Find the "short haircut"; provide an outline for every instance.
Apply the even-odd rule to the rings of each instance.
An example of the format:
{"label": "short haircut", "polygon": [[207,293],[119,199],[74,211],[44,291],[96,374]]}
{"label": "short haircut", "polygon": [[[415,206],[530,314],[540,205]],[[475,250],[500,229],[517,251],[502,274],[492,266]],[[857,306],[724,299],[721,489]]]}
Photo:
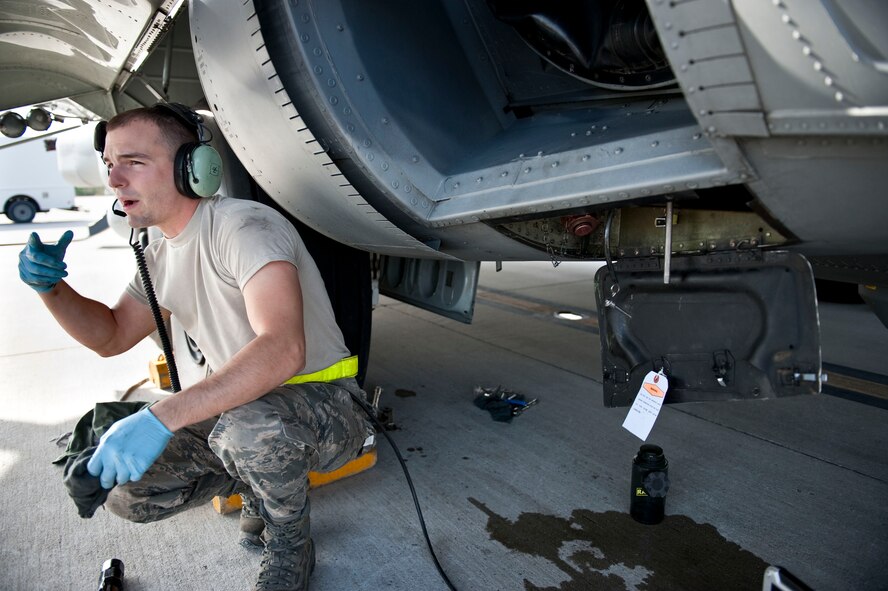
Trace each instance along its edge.
{"label": "short haircut", "polygon": [[165,107],[156,105],[151,107],[143,107],[130,110],[117,114],[107,122],[107,132],[123,127],[137,121],[145,121],[150,122],[157,126],[164,141],[175,155],[176,151],[184,144],[198,142],[198,136],[195,128],[187,126],[183,120]]}

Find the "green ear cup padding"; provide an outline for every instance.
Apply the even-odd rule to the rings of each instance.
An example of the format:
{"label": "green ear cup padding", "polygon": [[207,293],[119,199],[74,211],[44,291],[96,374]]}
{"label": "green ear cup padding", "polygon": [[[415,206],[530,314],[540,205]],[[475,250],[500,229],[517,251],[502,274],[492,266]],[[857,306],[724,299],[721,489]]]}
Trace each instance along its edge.
{"label": "green ear cup padding", "polygon": [[212,147],[206,144],[198,144],[191,152],[188,164],[189,169],[187,173],[188,185],[195,195],[199,197],[209,197],[215,195],[221,186],[222,178],[222,159],[218,152]]}

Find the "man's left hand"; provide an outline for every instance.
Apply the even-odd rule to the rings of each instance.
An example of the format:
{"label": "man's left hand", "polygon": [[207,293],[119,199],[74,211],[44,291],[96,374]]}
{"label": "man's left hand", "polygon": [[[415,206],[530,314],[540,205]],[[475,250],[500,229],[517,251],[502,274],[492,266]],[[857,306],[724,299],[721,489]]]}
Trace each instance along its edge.
{"label": "man's left hand", "polygon": [[89,473],[100,478],[102,488],[110,489],[116,484],[124,484],[130,481],[138,481],[164,450],[173,434],[149,409],[145,408],[137,413],[115,422],[101,438],[97,449],[87,466]]}

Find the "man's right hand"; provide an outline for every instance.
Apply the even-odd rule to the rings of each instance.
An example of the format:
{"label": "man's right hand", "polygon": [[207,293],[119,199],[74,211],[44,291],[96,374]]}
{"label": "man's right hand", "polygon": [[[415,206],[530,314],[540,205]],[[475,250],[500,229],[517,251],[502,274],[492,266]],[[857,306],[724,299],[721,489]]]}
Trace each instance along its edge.
{"label": "man's right hand", "polygon": [[66,270],[67,265],[63,261],[66,250],[73,237],[73,232],[69,229],[62,236],[56,245],[44,245],[36,233],[32,233],[26,246],[19,255],[19,270],[22,281],[38,292],[46,292],[50,290],[63,278],[68,274]]}

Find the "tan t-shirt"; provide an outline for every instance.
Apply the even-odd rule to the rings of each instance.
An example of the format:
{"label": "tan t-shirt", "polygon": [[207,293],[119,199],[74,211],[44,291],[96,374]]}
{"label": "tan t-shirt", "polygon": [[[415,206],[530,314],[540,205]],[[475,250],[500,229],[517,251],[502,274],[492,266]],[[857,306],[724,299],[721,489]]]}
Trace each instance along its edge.
{"label": "tan t-shirt", "polygon": [[[144,251],[159,305],[172,313],[198,345],[212,369],[217,370],[256,336],[248,321],[242,290],[250,278],[265,265],[274,261],[290,261],[298,270],[302,292],[307,364],[301,373],[311,373],[325,368],[350,355],[336,323],[325,287],[318,269],[296,230],[283,216],[269,207],[252,201],[217,196],[203,199],[183,232],[171,239],[163,238],[152,241]],[[148,301],[138,272],[127,288],[129,294],[147,306]],[[274,298],[279,294],[269,293],[263,297]]]}

